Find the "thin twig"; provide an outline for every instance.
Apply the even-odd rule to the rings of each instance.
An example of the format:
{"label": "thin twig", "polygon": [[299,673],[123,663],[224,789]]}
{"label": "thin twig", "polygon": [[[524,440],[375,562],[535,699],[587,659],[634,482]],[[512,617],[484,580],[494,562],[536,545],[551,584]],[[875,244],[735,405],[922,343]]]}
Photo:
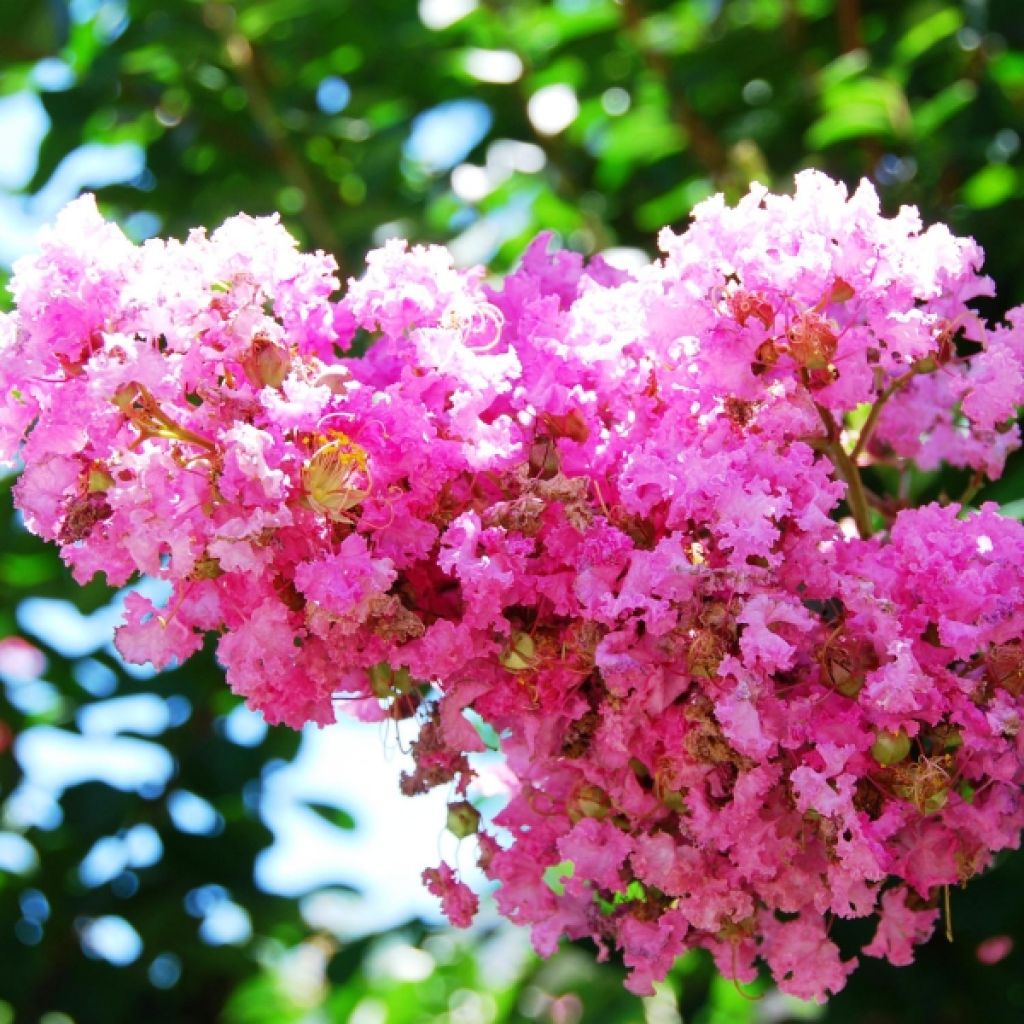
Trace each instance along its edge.
{"label": "thin twig", "polygon": [[979,471],[975,471],[972,475],[964,491],[956,501],[961,507],[961,516],[968,510],[970,503],[981,489],[985,480],[984,474]]}
{"label": "thin twig", "polygon": [[865,449],[871,438],[877,425],[881,411],[892,396],[906,385],[917,374],[917,370],[911,369],[901,376],[892,381],[875,402],[861,430],[857,441],[849,456],[855,461]]}
{"label": "thin twig", "polygon": [[839,0],[836,12],[840,47],[843,53],[847,53],[864,47],[859,0]]}

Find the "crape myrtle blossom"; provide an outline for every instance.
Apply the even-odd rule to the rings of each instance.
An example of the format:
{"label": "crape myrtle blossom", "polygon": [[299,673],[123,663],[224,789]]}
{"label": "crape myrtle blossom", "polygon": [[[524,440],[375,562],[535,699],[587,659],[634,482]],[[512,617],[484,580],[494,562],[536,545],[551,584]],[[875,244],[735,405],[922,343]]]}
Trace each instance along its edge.
{"label": "crape myrtle blossom", "polygon": [[[134,246],[83,197],[63,211],[38,255],[19,262],[12,284],[17,310],[0,321],[0,458],[25,464],[15,494],[29,529],[56,543],[80,583],[101,571],[116,586],[143,572],[170,582],[174,593],[162,608],[133,593],[116,641],[125,658],[162,667],[191,656],[212,632],[230,686],[274,723],[331,722],[340,706],[365,719],[418,719],[408,794],[450,786],[449,829],[461,838],[474,832],[502,914],[531,928],[537,950],[550,954],[561,937],[592,937],[603,956],[618,948],[641,994],[689,947],[708,948],[725,974],[748,981],[761,958],[787,993],[820,1000],[841,988],[854,965],[828,936],[832,919],[877,916],[877,932],[861,953],[905,965],[934,928],[949,886],[969,881],[1024,829],[1024,527],[996,512],[872,495],[860,475],[870,465],[896,477],[945,464],[963,468],[976,484],[997,476],[1020,438],[1013,416],[1024,397],[1024,309],[991,326],[969,304],[992,291],[978,246],[905,210],[885,219],[870,184],[848,192],[820,173],[803,173],[791,198],[756,187],[732,209],[717,197],[700,204],[684,234],[661,233],[662,259],[631,273],[533,242],[516,272],[491,289],[480,271],[456,271],[446,250],[389,242],[339,300],[331,258],[301,254],[276,220],[236,217],[212,234]],[[494,822],[484,826],[469,797],[484,737],[501,745],[512,795]],[[478,901],[450,864],[423,873],[454,923],[469,923]],[[356,334],[373,342],[364,358],[345,357]]]}

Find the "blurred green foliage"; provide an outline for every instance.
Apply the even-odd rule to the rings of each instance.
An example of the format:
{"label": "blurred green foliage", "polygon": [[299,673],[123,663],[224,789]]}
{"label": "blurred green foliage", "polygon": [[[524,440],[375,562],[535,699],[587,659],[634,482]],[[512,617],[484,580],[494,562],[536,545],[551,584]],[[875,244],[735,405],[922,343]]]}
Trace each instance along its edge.
{"label": "blurred green foliage", "polygon": [[[568,245],[587,251],[614,245],[651,247],[657,227],[684,221],[694,201],[717,189],[736,196],[755,178],[784,189],[796,169],[815,164],[852,183],[865,174],[877,182],[886,206],[917,203],[925,216],[975,234],[987,249],[993,274],[1013,301],[1024,299],[1024,240],[1000,227],[1024,214],[1019,130],[1024,112],[1024,23],[1016,0],[926,0],[897,4],[882,0],[453,0],[333,0],[240,0],[8,0],[0,16],[0,91],[37,90],[51,122],[28,192],[43,187],[69,152],[84,143],[133,143],[145,149],[146,173],[100,191],[109,209],[138,226],[179,234],[196,224],[213,225],[242,207],[255,214],[278,210],[304,242],[332,251],[356,274],[365,250],[388,229],[417,240],[472,236],[461,250],[506,266],[537,229],[556,229]],[[452,101],[471,101],[485,120],[477,137],[433,140],[446,158],[427,160],[407,145],[413,119]],[[434,135],[456,130],[437,123]]]}
{"label": "blurred green foliage", "polygon": [[[1024,196],[1024,20],[1018,0],[426,0],[5,0],[0,6],[0,95],[36,95],[49,121],[31,178],[11,201],[27,216],[46,216],[45,197],[79,147],[135,146],[145,170],[126,181],[116,170],[125,150],[108,149],[114,182],[97,188],[102,204],[137,237],[215,225],[234,212],[279,213],[304,243],[335,252],[345,274],[358,274],[365,251],[390,235],[451,243],[460,260],[507,268],[536,230],[553,228],[567,245],[585,252],[624,246],[651,252],[657,227],[683,224],[693,203],[718,189],[735,198],[755,179],[785,190],[794,170],[815,165],[853,184],[864,175],[875,181],[887,210],[906,202],[982,242],[1004,307],[1024,301]],[[572,946],[542,964],[505,928],[457,936],[416,923],[388,935],[354,939],[326,928],[310,900],[346,900],[337,888],[295,902],[260,890],[252,878],[255,857],[272,839],[260,813],[260,790],[269,770],[296,754],[297,736],[275,729],[249,747],[230,741],[224,724],[234,705],[209,654],[154,679],[130,677],[107,651],[71,658],[47,648],[46,686],[29,699],[13,683],[0,693],[0,854],[22,866],[0,874],[0,1022],[224,1021],[230,1024],[339,1020],[359,1024],[481,1024],[537,1021],[555,1024],[747,1024],[792,1021],[954,1024],[1024,1020],[1024,861],[1018,854],[953,898],[955,943],[938,938],[903,972],[868,960],[826,1010],[798,1005],[759,985],[746,993],[717,977],[704,956],[686,956],[656,997],[642,1002],[622,992],[622,970]],[[171,756],[169,782],[124,791],[96,777],[61,791],[53,807],[30,788],[14,749],[13,737],[48,728],[78,736],[91,706],[142,693],[164,703],[167,724],[141,740]],[[4,486],[0,501],[0,636],[19,632],[18,608],[29,595],[64,599],[87,615],[110,601],[99,584],[77,589],[49,550],[19,530]],[[144,953],[121,967],[89,947],[92,925],[130,922]],[[1019,516],[1024,498],[1024,460],[1017,457],[1003,481],[983,492]],[[199,797],[213,814],[205,834],[176,825],[172,802],[181,791]],[[227,906],[249,920],[233,941],[217,944],[202,929],[213,909]],[[978,959],[978,943],[1003,934],[1019,945],[995,966]],[[313,804],[321,818],[343,831],[355,824],[345,809]],[[867,936],[839,921],[834,934],[850,952]],[[946,475],[919,481],[928,494],[962,484]],[[117,869],[96,875],[97,847]],[[147,836],[151,854],[131,852]]]}

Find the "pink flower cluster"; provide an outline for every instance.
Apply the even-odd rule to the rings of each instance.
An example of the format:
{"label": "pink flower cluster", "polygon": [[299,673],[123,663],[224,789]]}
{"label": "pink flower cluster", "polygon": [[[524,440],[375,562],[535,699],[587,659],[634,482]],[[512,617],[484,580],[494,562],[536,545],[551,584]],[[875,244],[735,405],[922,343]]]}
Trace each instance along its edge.
{"label": "pink flower cluster", "polygon": [[[16,312],[0,321],[0,457],[25,462],[16,497],[30,529],[56,542],[80,582],[100,571],[115,586],[147,573],[174,586],[165,608],[133,594],[116,641],[126,659],[163,666],[188,658],[213,631],[229,685],[274,722],[331,722],[341,701],[365,718],[418,719],[408,794],[451,784],[450,830],[475,834],[502,914],[531,928],[536,949],[549,954],[562,936],[591,936],[602,952],[621,949],[634,991],[647,992],[686,948],[709,948],[724,974],[749,981],[760,957],[786,992],[822,1000],[855,968],[828,936],[831,919],[878,915],[877,933],[863,952],[905,965],[938,921],[943,897],[1019,840],[1024,821],[1024,528],[989,505],[973,512],[951,503],[911,507],[911,476],[946,463],[992,479],[1021,439],[1013,417],[1024,396],[1024,309],[989,327],[967,303],[992,291],[977,246],[939,226],[924,230],[912,208],[886,219],[869,184],[852,194],[820,173],[803,173],[791,198],[756,187],[733,209],[717,197],[701,204],[685,234],[662,233],[663,259],[631,273],[535,242],[499,288],[454,267],[446,250],[388,242],[339,301],[330,257],[300,254],[278,222],[237,217],[212,234],[134,246],[84,198],[68,207],[37,255],[15,269]],[[468,798],[485,736],[499,744],[513,781],[510,802],[485,828]],[[449,864],[424,873],[455,923],[469,923],[478,901]],[[888,498],[865,485],[864,468],[893,481]],[[355,336],[373,342],[364,358],[344,357]]]}

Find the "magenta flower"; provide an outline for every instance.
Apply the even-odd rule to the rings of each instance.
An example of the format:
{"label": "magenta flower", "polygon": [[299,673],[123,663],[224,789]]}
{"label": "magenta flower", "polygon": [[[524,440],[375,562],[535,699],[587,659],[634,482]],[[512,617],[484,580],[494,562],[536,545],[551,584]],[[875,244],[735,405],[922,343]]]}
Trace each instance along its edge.
{"label": "magenta flower", "polygon": [[[126,658],[162,665],[189,657],[214,630],[229,685],[275,723],[332,722],[337,704],[366,719],[417,719],[407,794],[450,783],[463,802],[475,775],[469,755],[499,742],[510,799],[491,824],[463,806],[459,837],[479,827],[480,867],[498,884],[497,906],[548,955],[565,935],[620,949],[634,991],[647,992],[686,948],[709,948],[724,974],[748,981],[761,957],[785,991],[821,1001],[855,969],[828,936],[830,918],[878,916],[877,933],[862,953],[905,965],[939,920],[946,889],[979,873],[1024,829],[1024,528],[989,503],[975,512],[950,501],[913,507],[911,476],[945,464],[970,471],[972,495],[1021,442],[1014,412],[1024,401],[1024,309],[990,326],[968,303],[992,292],[978,247],[906,209],[887,219],[867,182],[853,194],[818,172],[804,172],[787,198],[756,187],[732,209],[719,196],[700,204],[686,233],[662,232],[663,258],[631,274],[535,242],[499,288],[455,267],[445,250],[388,242],[338,302],[331,258],[302,254],[276,221],[237,217],[212,234],[134,247],[83,198],[64,211],[38,254],[15,269],[16,312],[0,319],[0,459],[25,462],[15,494],[30,529],[56,543],[81,582],[102,570],[115,585],[146,572],[174,588],[164,609],[132,596],[116,642]],[[446,863],[423,874],[454,924],[469,924],[478,899]],[[364,359],[342,358],[358,328],[374,336]],[[862,472],[872,467],[900,485],[872,494]]]}

